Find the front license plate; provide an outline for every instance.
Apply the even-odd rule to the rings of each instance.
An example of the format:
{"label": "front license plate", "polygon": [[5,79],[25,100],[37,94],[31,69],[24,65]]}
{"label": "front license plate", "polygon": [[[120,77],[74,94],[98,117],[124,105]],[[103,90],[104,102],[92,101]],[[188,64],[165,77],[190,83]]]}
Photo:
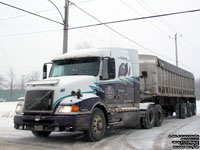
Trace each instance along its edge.
{"label": "front license plate", "polygon": [[35,124],[34,129],[38,131],[43,131],[43,126],[41,125],[36,125]]}

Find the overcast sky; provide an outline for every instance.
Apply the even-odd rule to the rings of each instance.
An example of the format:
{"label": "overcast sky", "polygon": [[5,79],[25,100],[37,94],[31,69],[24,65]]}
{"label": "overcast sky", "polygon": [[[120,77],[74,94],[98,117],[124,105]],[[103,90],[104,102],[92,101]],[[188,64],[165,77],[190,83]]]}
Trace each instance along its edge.
{"label": "overcast sky", "polygon": [[[179,66],[194,73],[195,77],[200,77],[200,12],[193,13],[150,19],[127,22],[109,25],[111,27],[130,39],[151,50],[149,51],[121,37],[103,26],[94,27],[69,31],[69,38],[68,43],[69,51],[74,50],[77,46],[79,44],[86,42],[95,47],[121,47],[137,49],[140,53],[153,54],[171,63],[175,64],[175,48],[173,36],[178,32],[178,48]],[[44,62],[48,62],[55,56],[62,54],[63,30],[63,26],[28,14],[12,8],[0,4],[0,74],[6,74],[9,67],[14,69],[15,72],[19,75],[23,75],[35,70],[42,70],[42,66]],[[71,1],[103,22],[124,19],[181,11],[196,9],[200,8],[200,0],[87,0],[75,0]],[[1,0],[1,1],[24,9],[61,22],[61,18],[58,12],[52,4],[46,0]],[[69,26],[71,27],[97,23],[99,23],[88,16],[72,5],[69,11]],[[58,6],[63,15],[64,11],[64,0],[51,0]],[[151,51],[156,53],[149,52]]]}

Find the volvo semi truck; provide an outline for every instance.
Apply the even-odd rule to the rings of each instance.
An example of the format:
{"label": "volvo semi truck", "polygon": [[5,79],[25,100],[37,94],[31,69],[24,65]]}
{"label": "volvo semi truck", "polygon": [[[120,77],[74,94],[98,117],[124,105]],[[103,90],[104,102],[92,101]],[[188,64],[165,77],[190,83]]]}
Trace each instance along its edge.
{"label": "volvo semi truck", "polygon": [[50,72],[47,74],[47,62],[43,67],[43,80],[28,83],[25,93],[25,100],[19,102],[16,108],[16,114],[14,117],[14,128],[22,130],[30,130],[35,136],[44,137],[49,136],[51,132],[64,132],[83,131],[90,141],[97,141],[102,139],[109,128],[128,127],[133,127],[140,126],[147,129],[153,128],[155,126],[161,126],[164,117],[175,114],[179,118],[186,118],[196,114],[196,104],[194,84],[194,78],[193,74],[175,66],[155,56],[147,55],[138,55],[138,50],[122,48],[100,48],[98,49],[88,49],[69,52],[53,59],[49,64],[52,64]]}

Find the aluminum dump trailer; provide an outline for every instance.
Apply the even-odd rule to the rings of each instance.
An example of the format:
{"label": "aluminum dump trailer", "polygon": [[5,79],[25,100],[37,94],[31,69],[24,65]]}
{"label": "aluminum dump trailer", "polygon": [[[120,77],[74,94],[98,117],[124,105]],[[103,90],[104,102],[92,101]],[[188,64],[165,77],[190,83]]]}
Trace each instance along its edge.
{"label": "aluminum dump trailer", "polygon": [[142,102],[154,102],[161,105],[164,111],[165,116],[166,115],[172,115],[175,111],[177,116],[177,117],[184,118],[187,116],[191,116],[192,114],[196,114],[196,108],[195,87],[195,83],[193,74],[187,71],[173,65],[155,56],[149,55],[139,55],[140,73],[141,74],[143,78],[140,79],[140,84],[141,98]]}

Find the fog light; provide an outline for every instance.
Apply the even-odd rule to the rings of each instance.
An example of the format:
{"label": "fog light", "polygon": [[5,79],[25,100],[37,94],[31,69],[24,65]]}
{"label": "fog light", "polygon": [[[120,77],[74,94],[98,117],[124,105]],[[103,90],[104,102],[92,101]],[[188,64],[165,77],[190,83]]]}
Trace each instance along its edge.
{"label": "fog light", "polygon": [[60,130],[60,128],[59,127],[55,127],[54,131],[57,132],[61,131]]}
{"label": "fog light", "polygon": [[18,129],[21,130],[23,130],[23,125],[20,125]]}

